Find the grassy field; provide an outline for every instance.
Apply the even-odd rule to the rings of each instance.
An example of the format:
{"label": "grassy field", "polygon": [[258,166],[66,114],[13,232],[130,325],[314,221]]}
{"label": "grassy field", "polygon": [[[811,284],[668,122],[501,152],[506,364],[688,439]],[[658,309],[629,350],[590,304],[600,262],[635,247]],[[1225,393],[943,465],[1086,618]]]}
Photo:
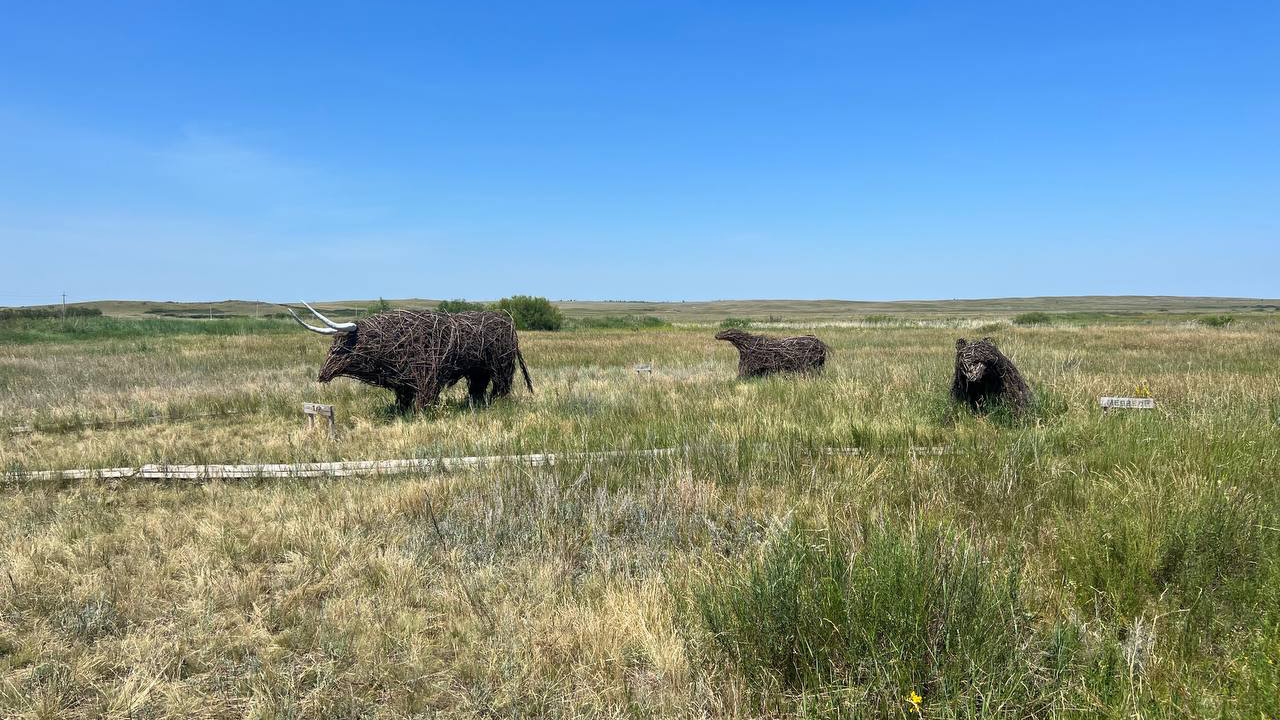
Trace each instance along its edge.
{"label": "grassy field", "polygon": [[[510,462],[446,474],[225,483],[9,482],[0,503],[0,717],[332,718],[337,717],[1167,717],[1276,718],[1280,707],[1280,321],[1264,301],[1190,300],[1181,303],[1052,305],[1049,325],[1011,325],[1035,303],[891,313],[878,308],[703,307],[677,318],[660,308],[623,307],[598,314],[657,314],[680,323],[772,315],[779,325],[813,323],[835,352],[823,377],[737,382],[733,349],[712,339],[712,326],[520,334],[536,390],[475,411],[456,387],[440,408],[416,417],[394,414],[389,394],[348,381],[314,382],[328,342],[279,319],[197,320],[145,315],[0,323],[0,470],[180,463],[281,462],[681,447],[674,455],[573,461],[535,469]],[[991,335],[1018,364],[1037,394],[1030,418],[973,417],[947,400],[955,338]],[[338,406],[339,439],[305,430],[298,406],[306,400]],[[1133,394],[1142,385],[1157,399],[1158,410],[1100,413],[1098,396]],[[1219,328],[1196,322],[1194,312],[1232,313],[1238,320]]]}

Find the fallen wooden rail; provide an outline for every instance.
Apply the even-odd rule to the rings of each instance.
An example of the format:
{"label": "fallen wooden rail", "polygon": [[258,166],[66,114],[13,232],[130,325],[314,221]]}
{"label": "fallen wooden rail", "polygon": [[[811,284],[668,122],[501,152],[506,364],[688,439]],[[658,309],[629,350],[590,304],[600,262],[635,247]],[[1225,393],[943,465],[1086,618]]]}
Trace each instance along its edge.
{"label": "fallen wooden rail", "polygon": [[[631,450],[586,452],[375,460],[280,464],[186,465],[147,464],[140,467],[22,471],[7,471],[2,476],[5,483],[107,479],[183,480],[342,477],[361,475],[390,475],[414,472],[443,471],[506,463],[532,467],[545,466],[568,460],[586,461],[622,457],[653,457],[668,456],[690,451],[732,448],[726,446],[678,447]],[[821,454],[852,456],[870,454],[869,448],[821,448]],[[911,447],[906,450],[913,456],[950,454],[953,449],[945,447]]]}

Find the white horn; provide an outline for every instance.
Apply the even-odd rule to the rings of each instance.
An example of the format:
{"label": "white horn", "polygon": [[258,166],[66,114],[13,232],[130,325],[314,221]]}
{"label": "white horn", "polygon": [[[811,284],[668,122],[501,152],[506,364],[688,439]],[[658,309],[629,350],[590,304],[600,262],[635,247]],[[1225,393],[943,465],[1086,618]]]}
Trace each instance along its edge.
{"label": "white horn", "polygon": [[306,303],[301,303],[306,307],[318,318],[326,325],[336,331],[341,332],[348,332],[356,329],[356,323],[352,322],[348,323],[335,323],[328,319]]}
{"label": "white horn", "polygon": [[337,334],[338,331],[334,329],[320,328],[309,325],[303,321],[301,319],[292,308],[285,307],[296,321],[305,328],[316,333],[326,335],[332,335]]}

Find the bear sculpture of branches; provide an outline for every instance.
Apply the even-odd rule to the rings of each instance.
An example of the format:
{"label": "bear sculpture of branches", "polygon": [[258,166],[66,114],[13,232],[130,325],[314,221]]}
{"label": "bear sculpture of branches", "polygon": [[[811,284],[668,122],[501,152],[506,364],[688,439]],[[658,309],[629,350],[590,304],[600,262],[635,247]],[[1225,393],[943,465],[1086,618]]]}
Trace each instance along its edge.
{"label": "bear sculpture of branches", "polygon": [[1001,403],[1016,415],[1024,413],[1031,403],[1031,393],[1021,374],[1011,360],[1000,351],[988,336],[970,343],[963,338],[957,339],[954,375],[950,393],[956,401],[965,403],[974,411],[991,409],[995,403]]}

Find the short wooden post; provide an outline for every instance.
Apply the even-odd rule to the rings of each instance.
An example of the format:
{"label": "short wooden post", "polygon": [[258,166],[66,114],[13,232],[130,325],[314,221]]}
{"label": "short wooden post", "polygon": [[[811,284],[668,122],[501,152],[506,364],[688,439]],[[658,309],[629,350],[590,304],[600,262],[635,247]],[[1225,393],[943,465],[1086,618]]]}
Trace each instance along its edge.
{"label": "short wooden post", "polygon": [[303,403],[303,411],[307,418],[308,423],[307,425],[308,429],[314,428],[316,415],[325,417],[327,421],[328,433],[330,439],[336,439],[336,426],[334,406],[312,403]]}

